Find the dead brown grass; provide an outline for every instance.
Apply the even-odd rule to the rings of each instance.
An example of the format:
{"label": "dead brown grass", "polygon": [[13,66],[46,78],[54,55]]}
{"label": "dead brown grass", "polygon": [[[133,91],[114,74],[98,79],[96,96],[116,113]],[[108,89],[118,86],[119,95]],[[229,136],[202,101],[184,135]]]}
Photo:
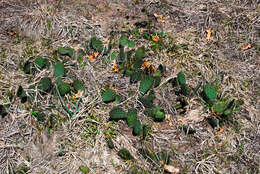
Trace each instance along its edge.
{"label": "dead brown grass", "polygon": [[[0,103],[8,106],[8,116],[0,119],[1,124],[0,133],[0,173],[14,173],[24,165],[28,169],[27,173],[79,173],[79,166],[83,165],[89,167],[91,173],[131,173],[133,166],[144,173],[163,173],[163,169],[142,158],[138,152],[138,148],[145,147],[155,152],[166,150],[171,153],[171,165],[180,169],[181,173],[259,173],[260,153],[259,85],[260,81],[259,76],[260,69],[259,62],[259,1],[253,1],[153,1],[149,0],[113,2],[107,1],[63,1],[58,5],[58,1],[13,1],[0,1],[1,18],[0,39],[2,51],[0,69],[0,82],[1,86]],[[86,65],[82,68],[75,66],[76,61],[68,62],[66,66],[75,77],[83,81],[89,93],[84,97],[78,114],[73,119],[67,119],[66,115],[62,112],[58,100],[49,95],[42,96],[36,91],[37,99],[33,106],[27,104],[21,104],[18,99],[11,99],[7,97],[8,92],[15,95],[18,86],[22,85],[26,92],[30,92],[29,86],[38,83],[42,76],[51,76],[52,70],[45,70],[33,77],[27,75],[20,69],[19,64],[30,58],[38,55],[52,57],[52,51],[61,46],[70,46],[83,45],[93,34],[103,39],[113,35],[116,43],[120,36],[116,34],[133,28],[133,23],[148,19],[152,21],[153,30],[160,31],[163,27],[168,34],[167,38],[177,44],[188,44],[188,50],[181,49],[172,56],[168,56],[164,49],[161,54],[155,54],[150,50],[148,59],[155,65],[164,64],[168,68],[164,82],[181,70],[187,72],[189,85],[194,87],[203,76],[208,80],[214,79],[219,72],[224,72],[225,77],[219,86],[223,94],[243,99],[245,103],[240,111],[234,115],[234,123],[226,124],[223,128],[223,132],[219,134],[209,126],[205,119],[191,120],[189,126],[197,131],[194,135],[186,135],[181,130],[179,120],[185,117],[172,109],[176,96],[169,84],[163,85],[156,89],[158,101],[165,109],[167,115],[172,116],[171,127],[168,120],[161,123],[155,123],[145,117],[144,110],[138,102],[137,95],[129,98],[128,91],[136,92],[139,85],[130,85],[127,78],[122,78],[121,74],[111,73],[111,67],[104,66],[102,54],[93,62],[84,59]],[[100,92],[107,84],[115,88],[125,101],[120,105],[125,108],[134,107],[140,107],[140,120],[152,125],[152,129],[146,141],[142,141],[131,135],[123,122],[111,125],[108,121],[108,115],[111,105],[102,103]],[[53,115],[55,126],[50,132],[43,126],[37,123],[31,114],[33,108],[39,105],[49,115]],[[131,162],[124,162],[117,155],[117,150],[123,147],[127,147],[136,160]],[[191,101],[186,115],[203,110],[198,97]],[[113,134],[115,146],[114,150],[109,149],[104,138],[107,133]],[[151,45],[144,39],[137,39],[136,43],[150,49]],[[207,28],[213,30],[213,40],[209,41],[205,40]],[[249,43],[253,45],[249,50],[242,50],[241,46]],[[70,103],[69,95],[64,102]],[[57,155],[63,151],[65,155]],[[162,16],[156,17],[155,13]],[[124,16],[129,16],[127,21]],[[74,77],[66,79],[70,81]],[[143,13],[139,12],[144,9]]]}

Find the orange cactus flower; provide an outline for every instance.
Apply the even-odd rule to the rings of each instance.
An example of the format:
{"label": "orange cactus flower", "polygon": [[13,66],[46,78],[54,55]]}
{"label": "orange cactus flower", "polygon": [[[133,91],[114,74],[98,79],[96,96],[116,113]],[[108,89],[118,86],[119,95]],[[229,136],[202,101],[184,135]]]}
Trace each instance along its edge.
{"label": "orange cactus flower", "polygon": [[152,40],[155,42],[158,42],[159,41],[159,37],[157,36],[152,36]]}
{"label": "orange cactus flower", "polygon": [[145,61],[142,65],[143,68],[149,68],[151,65],[152,64],[148,61]]}
{"label": "orange cactus flower", "polygon": [[111,64],[113,65],[112,72],[119,72],[119,68],[117,66],[115,62]]}
{"label": "orange cactus flower", "polygon": [[99,52],[93,52],[92,56],[93,55],[95,57],[97,57],[99,54]]}
{"label": "orange cactus flower", "polygon": [[142,68],[144,68],[148,73],[149,74],[153,73],[155,70],[154,64],[153,66],[150,62],[146,61],[142,64]]}
{"label": "orange cactus flower", "polygon": [[222,129],[221,127],[217,132],[216,130],[216,134],[219,135],[223,133],[224,131],[223,127]]}
{"label": "orange cactus flower", "polygon": [[87,58],[88,58],[92,61],[96,60],[95,59],[93,55],[91,54],[92,55],[88,55]]}

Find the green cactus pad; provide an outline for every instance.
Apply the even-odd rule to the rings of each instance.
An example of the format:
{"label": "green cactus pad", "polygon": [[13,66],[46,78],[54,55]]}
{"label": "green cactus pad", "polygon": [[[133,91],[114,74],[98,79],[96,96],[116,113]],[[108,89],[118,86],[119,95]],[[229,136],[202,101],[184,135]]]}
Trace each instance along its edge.
{"label": "green cactus pad", "polygon": [[119,120],[126,119],[127,115],[126,113],[122,108],[118,107],[114,107],[114,109],[113,107],[109,113],[110,119],[111,120],[117,121]]}
{"label": "green cactus pad", "polygon": [[61,62],[57,62],[54,66],[54,76],[55,78],[64,76],[65,72],[64,64]]}
{"label": "green cactus pad", "polygon": [[215,88],[216,87],[214,87],[210,85],[206,85],[204,88],[204,93],[206,98],[210,100],[215,100],[217,97],[217,92]]}
{"label": "green cactus pad", "polygon": [[51,79],[49,77],[45,77],[41,79],[38,85],[38,89],[44,92],[49,92],[52,86]]}
{"label": "green cactus pad", "polygon": [[178,73],[177,76],[177,80],[180,85],[182,85],[186,84],[186,78],[183,72],[182,71]]}
{"label": "green cactus pad", "polygon": [[132,108],[133,109],[129,109],[127,115],[127,123],[130,128],[133,128],[134,127],[137,120],[137,113],[136,109]]}
{"label": "green cactus pad", "polygon": [[136,136],[140,134],[141,132],[141,127],[142,129],[141,123],[138,119],[135,123],[134,127],[133,128],[133,135]]}
{"label": "green cactus pad", "polygon": [[79,90],[80,90],[84,91],[85,89],[83,82],[79,80],[74,80],[73,83],[73,87],[75,92]]}
{"label": "green cactus pad", "polygon": [[144,47],[139,47],[136,52],[134,56],[136,59],[140,59],[139,60],[144,58],[145,56],[145,51]]}
{"label": "green cactus pad", "polygon": [[147,76],[141,81],[139,89],[139,92],[143,95],[151,89],[153,85],[154,79],[152,76],[149,75]]}
{"label": "green cactus pad", "polygon": [[142,73],[140,72],[142,71],[135,71],[131,73],[130,78],[130,83],[135,83],[141,80]]}
{"label": "green cactus pad", "polygon": [[110,89],[106,90],[102,95],[102,101],[106,103],[109,102],[114,101],[116,98],[116,92],[114,90]]}
{"label": "green cactus pad", "polygon": [[69,84],[67,83],[60,83],[62,84],[58,85],[58,89],[61,96],[65,96],[66,94],[70,93],[71,89]]}
{"label": "green cactus pad", "polygon": [[72,48],[65,48],[61,47],[59,48],[58,49],[58,53],[61,55],[66,55],[70,57],[72,57],[74,53],[74,49]]}
{"label": "green cactus pad", "polygon": [[95,37],[92,37],[90,42],[91,46],[94,50],[98,52],[102,52],[103,50],[103,45],[102,41]]}
{"label": "green cactus pad", "polygon": [[120,38],[120,45],[124,47],[125,46],[128,44],[128,37],[126,35],[122,35]]}
{"label": "green cactus pad", "polygon": [[48,63],[47,59],[43,58],[39,56],[39,58],[38,56],[35,60],[35,65],[41,70],[47,66],[47,61]]}

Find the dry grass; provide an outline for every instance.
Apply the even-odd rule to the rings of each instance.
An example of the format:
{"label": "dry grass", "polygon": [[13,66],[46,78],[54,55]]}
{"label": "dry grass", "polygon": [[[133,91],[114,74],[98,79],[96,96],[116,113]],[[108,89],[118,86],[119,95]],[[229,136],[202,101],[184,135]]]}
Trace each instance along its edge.
{"label": "dry grass", "polygon": [[[128,1],[116,2],[104,1],[100,3],[93,0],[72,2],[60,1],[13,1],[0,1],[1,16],[0,41],[1,46],[0,81],[1,86],[0,103],[6,105],[9,114],[4,118],[0,118],[0,173],[14,173],[23,167],[28,169],[27,173],[79,173],[79,166],[83,165],[89,167],[91,173],[133,173],[133,167],[141,173],[163,173],[162,167],[145,160],[138,152],[138,148],[148,148],[155,153],[166,149],[171,155],[170,165],[180,169],[180,173],[259,173],[260,155],[260,138],[259,97],[260,91],[259,40],[260,22],[259,15],[260,7],[258,1],[170,1]],[[169,56],[166,49],[172,45],[166,45],[160,53],[154,53],[151,48],[151,42],[139,37],[131,36],[138,46],[144,45],[149,51],[147,59],[157,66],[162,63],[167,67],[165,82],[176,75],[180,70],[184,71],[188,78],[188,84],[193,87],[204,77],[208,80],[214,80],[219,72],[224,72],[225,76],[219,86],[223,96],[232,96],[236,99],[243,99],[245,103],[240,111],[235,113],[233,123],[228,123],[223,126],[223,132],[219,134],[203,118],[199,121],[191,120],[189,126],[196,130],[195,134],[187,135],[182,131],[179,121],[185,117],[172,108],[176,98],[171,85],[167,83],[156,89],[157,102],[165,109],[166,115],[171,116],[172,120],[167,120],[162,123],[155,123],[145,116],[144,109],[137,100],[138,85],[129,85],[129,79],[117,73],[111,73],[111,67],[103,64],[104,57],[101,53],[94,62],[84,59],[84,66],[78,66],[76,59],[65,64],[70,74],[65,80],[70,82],[75,78],[82,80],[88,92],[82,99],[78,114],[70,120],[62,110],[59,100],[50,94],[42,95],[35,89],[36,99],[32,105],[28,103],[21,104],[18,98],[9,98],[8,94],[15,94],[21,84],[27,93],[31,93],[30,85],[37,84],[43,76],[52,77],[52,69],[42,71],[34,76],[25,74],[20,67],[27,59],[40,55],[48,57],[52,60],[54,50],[60,47],[83,45],[94,35],[104,40],[112,35],[117,46],[121,31],[126,32],[133,28],[133,22],[151,19],[152,30],[160,32],[162,27],[168,33],[164,43],[184,44],[188,45],[188,49],[180,49]],[[119,105],[126,109],[133,107],[138,108],[140,120],[152,126],[147,139],[143,141],[132,135],[124,122],[114,123],[108,122],[108,113],[114,104],[104,104],[99,93],[106,85],[113,86],[124,102]],[[38,123],[31,114],[34,109],[39,107],[53,120],[54,126],[48,131],[46,124]],[[186,117],[191,112],[195,113],[204,110],[201,99],[197,97],[189,101]],[[125,146],[132,154],[136,160],[126,162],[119,158],[116,151]],[[113,137],[115,149],[111,150],[107,146],[105,138],[108,134]],[[213,30],[213,40],[209,41],[205,40],[207,28]],[[241,46],[249,43],[253,45],[249,50],[242,50]],[[69,103],[73,100],[67,95],[64,102]],[[129,97],[129,90],[134,94]],[[207,112],[205,118],[211,115]],[[162,16],[156,17],[154,13]]]}

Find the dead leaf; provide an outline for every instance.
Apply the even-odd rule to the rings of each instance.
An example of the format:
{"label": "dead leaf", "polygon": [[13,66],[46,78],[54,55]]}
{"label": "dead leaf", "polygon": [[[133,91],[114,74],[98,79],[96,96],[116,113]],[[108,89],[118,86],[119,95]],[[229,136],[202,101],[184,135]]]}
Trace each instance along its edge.
{"label": "dead leaf", "polygon": [[12,122],[16,120],[15,119],[14,114],[10,113],[10,118]]}
{"label": "dead leaf", "polygon": [[253,12],[249,12],[251,13],[247,13],[247,17],[251,20],[255,19],[253,18],[255,17]]}
{"label": "dead leaf", "polygon": [[76,46],[72,48],[76,51],[78,51],[81,47],[81,45],[79,44]]}
{"label": "dead leaf", "polygon": [[179,122],[182,124],[192,123],[196,122],[195,123],[205,120],[203,119],[208,115],[204,114],[201,114],[203,108],[201,107],[198,109],[192,110],[187,113],[184,117],[182,116],[178,119],[178,123]]}
{"label": "dead leaf", "polygon": [[152,36],[152,40],[155,42],[158,42],[159,41],[159,37],[157,36]]}
{"label": "dead leaf", "polygon": [[158,17],[158,14],[156,13],[153,14],[155,15],[153,16]]}
{"label": "dead leaf", "polygon": [[83,90],[78,90],[76,94],[72,96],[73,99],[77,99],[83,96],[84,92]]}
{"label": "dead leaf", "polygon": [[212,35],[213,31],[213,30],[208,29],[207,31],[206,29],[207,34],[206,39],[207,40],[209,41],[213,39],[213,33]]}
{"label": "dead leaf", "polygon": [[173,116],[170,114],[166,114],[166,120],[167,120],[170,127],[173,127]]}
{"label": "dead leaf", "polygon": [[178,174],[180,171],[180,169],[175,167],[171,165],[164,165],[164,169],[165,171],[170,173],[173,174]]}
{"label": "dead leaf", "polygon": [[109,39],[108,38],[104,38],[103,41],[104,44],[107,45],[109,44]]}
{"label": "dead leaf", "polygon": [[174,53],[170,51],[170,52],[167,53],[168,56],[173,56],[174,54]]}
{"label": "dead leaf", "polygon": [[252,44],[248,43],[250,44],[245,45],[247,44],[242,45],[241,47],[242,51],[243,49],[244,51],[249,49],[252,48]]}
{"label": "dead leaf", "polygon": [[157,19],[159,22],[164,23],[165,21],[165,19],[163,15],[160,15],[156,13],[154,13],[154,15]]}
{"label": "dead leaf", "polygon": [[165,20],[163,16],[160,16],[159,21],[159,22],[164,23],[165,21]]}
{"label": "dead leaf", "polygon": [[94,17],[92,17],[92,21],[95,23],[97,23],[97,19]]}

